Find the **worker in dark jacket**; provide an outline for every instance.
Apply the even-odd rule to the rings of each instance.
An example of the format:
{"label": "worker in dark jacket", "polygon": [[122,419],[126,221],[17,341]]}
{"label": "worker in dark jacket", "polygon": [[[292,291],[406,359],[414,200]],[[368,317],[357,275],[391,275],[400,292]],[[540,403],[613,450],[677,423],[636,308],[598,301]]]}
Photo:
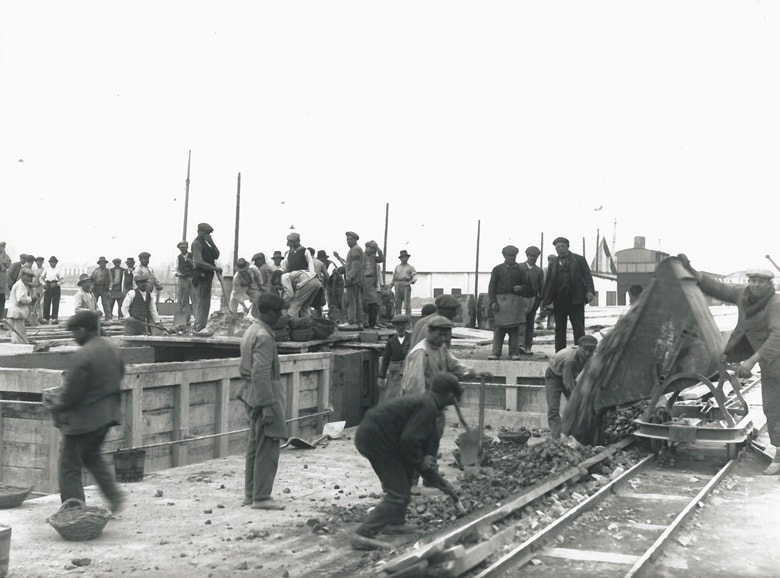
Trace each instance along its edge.
{"label": "worker in dark jacket", "polygon": [[576,385],[576,379],[587,362],[592,356],[598,344],[597,339],[591,335],[585,335],[580,338],[578,346],[570,347],[555,353],[551,358],[545,373],[545,379],[546,397],[548,412],[547,416],[551,439],[559,439],[561,432],[561,424],[560,407],[562,393],[568,401]]}
{"label": "worker in dark jacket", "polygon": [[763,410],[767,420],[766,425],[771,444],[775,446],[776,450],[773,462],[762,472],[766,475],[780,475],[780,426],[780,296],[775,293],[774,272],[759,268],[747,270],[748,286],[723,283],[694,269],[685,255],[680,254],[683,264],[696,278],[700,288],[705,293],[725,302],[736,304],[738,309],[738,319],[723,351],[726,362],[740,362],[738,377],[749,377],[756,364],[760,366]]}
{"label": "worker in dark jacket", "polygon": [[528,280],[533,294],[529,299],[528,307],[526,315],[524,342],[525,353],[529,355],[532,353],[533,341],[535,330],[535,319],[537,311],[541,302],[542,291],[544,284],[544,271],[536,264],[541,252],[539,248],[535,246],[530,246],[525,250],[526,262],[521,266],[527,269],[526,276]]}
{"label": "worker in dark jacket", "polygon": [[400,396],[403,377],[403,368],[405,359],[410,347],[411,335],[408,331],[409,318],[404,315],[396,315],[390,320],[397,333],[388,339],[385,348],[379,373],[378,384],[381,393],[380,403]]}
{"label": "worker in dark jacket", "polygon": [[[191,251],[194,268],[193,285],[195,292],[195,306],[196,310],[193,330],[197,332],[204,329],[208,320],[211,301],[211,294],[213,278],[215,271],[219,276],[223,270],[216,264],[216,260],[221,255],[211,236],[214,229],[207,223],[199,223],[197,230],[197,238],[191,242]],[[229,296],[224,294],[223,299],[227,300]]]}
{"label": "worker in dark jacket", "polygon": [[437,427],[437,417],[448,406],[460,399],[463,390],[455,376],[445,373],[435,375],[431,389],[422,394],[400,397],[374,407],[367,412],[355,435],[355,445],[359,452],[368,459],[380,481],[384,492],[383,500],[370,512],[353,536],[352,545],[354,549],[367,549],[388,548],[388,543],[374,539],[377,534],[384,530],[396,533],[406,533],[414,530],[404,525],[407,506],[411,498],[411,479],[416,470],[425,479],[446,493],[452,494],[452,488],[435,469],[435,454],[441,435]]}
{"label": "worker in dark jacket", "polygon": [[575,346],[585,333],[585,321],[584,306],[592,301],[595,295],[595,290],[592,275],[588,264],[583,256],[569,252],[569,240],[561,236],[552,241],[558,256],[550,265],[542,294],[543,304],[552,305],[555,322],[555,350],[559,351],[565,348],[567,341],[566,337],[567,323],[570,320]]}
{"label": "worker in dark jacket", "polygon": [[89,311],[80,311],[67,320],[67,327],[81,348],[73,354],[71,366],[64,375],[64,383],[60,392],[44,391],[44,404],[51,412],[55,424],[62,432],[62,442],[59,461],[59,485],[62,502],[73,497],[85,502],[81,468],[85,466],[94,478],[104,496],[109,500],[111,512],[116,512],[122,507],[123,495],[116,483],[112,470],[101,457],[100,450],[109,429],[120,422],[120,385],[125,369],[120,350],[112,341],[99,335],[99,322],[96,314]]}
{"label": "worker in dark jacket", "polygon": [[492,354],[488,358],[494,360],[501,358],[504,338],[508,333],[508,356],[510,360],[519,359],[519,353],[526,353],[520,344],[521,337],[525,340],[525,325],[529,302],[528,298],[532,297],[532,288],[527,274],[528,270],[525,266],[521,267],[516,260],[519,249],[511,244],[501,249],[505,261],[492,269],[488,288],[488,296],[490,307],[494,314],[494,328]]}

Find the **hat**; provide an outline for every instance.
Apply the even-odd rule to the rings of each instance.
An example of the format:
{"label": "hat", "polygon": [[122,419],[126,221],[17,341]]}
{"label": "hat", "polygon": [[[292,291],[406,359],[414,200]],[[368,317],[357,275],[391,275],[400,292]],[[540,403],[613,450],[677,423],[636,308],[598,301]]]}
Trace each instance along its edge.
{"label": "hat", "polygon": [[253,255],[251,259],[253,262],[259,259],[265,259],[265,257],[264,253],[260,252],[258,252]]}
{"label": "hat", "polygon": [[114,258],[113,260],[112,258],[112,263],[117,264],[115,265],[120,265],[122,261],[121,262],[121,258]]}
{"label": "hat", "polygon": [[199,231],[205,231],[209,233],[213,232],[214,230],[212,226],[207,223],[203,222],[198,224],[197,229]]}
{"label": "hat", "polygon": [[278,251],[274,251],[272,258],[273,259],[280,258],[278,259],[283,259],[283,256],[281,252],[281,251],[276,250]]}
{"label": "hat", "polygon": [[359,238],[359,235],[356,233],[352,231],[348,231],[344,234],[348,237],[352,237],[356,240],[360,239]]}
{"label": "hat", "polygon": [[329,257],[326,252],[325,250],[318,250],[316,258],[319,260],[324,261],[328,259],[329,259]]}
{"label": "hat", "polygon": [[96,331],[99,326],[97,313],[87,310],[82,310],[68,318],[66,326],[68,330],[83,329],[89,331]]}
{"label": "hat", "polygon": [[435,299],[434,303],[438,309],[453,309],[461,307],[461,305],[456,298],[449,294],[445,294],[440,296]]}
{"label": "hat", "polygon": [[538,247],[534,246],[530,246],[525,250],[525,254],[528,256],[533,256],[537,257],[541,254],[541,250]]}
{"label": "hat", "polygon": [[91,277],[87,274],[85,273],[80,275],[78,280],[77,285],[80,286],[86,281],[91,281]]}
{"label": "hat", "polygon": [[148,258],[151,256],[149,252],[144,251],[144,252],[139,253],[139,259],[144,258]]}
{"label": "hat", "polygon": [[557,245],[559,243],[563,243],[567,245],[569,245],[570,244],[568,239],[564,237],[558,237],[554,239],[552,243],[553,245]]}
{"label": "hat", "polygon": [[506,245],[502,250],[502,254],[506,256],[512,255],[516,255],[519,253],[519,249],[516,247],[512,245]]}
{"label": "hat", "polygon": [[20,272],[20,275],[28,275],[31,277],[34,275],[32,270],[27,268],[23,268]]}
{"label": "hat", "polygon": [[134,264],[135,263],[135,259],[133,257],[129,257],[126,259],[126,263],[130,264]]}
{"label": "hat", "polygon": [[49,262],[58,262],[58,260],[56,256],[52,256],[49,258]]}
{"label": "hat", "polygon": [[32,254],[26,254],[23,260],[24,260],[28,262],[32,262],[36,259],[35,258]]}
{"label": "hat", "polygon": [[104,256],[100,256],[97,262],[97,264],[103,263],[107,263],[108,262],[106,258]]}
{"label": "hat", "polygon": [[409,318],[406,315],[400,314],[394,316],[391,320],[392,325],[393,324],[405,324],[409,322]]}
{"label": "hat", "polygon": [[150,276],[148,274],[144,273],[138,273],[134,275],[134,280],[136,284],[143,281],[148,281],[150,280]]}
{"label": "hat", "polygon": [[598,340],[592,335],[585,335],[580,337],[578,341],[579,346],[585,349],[591,350],[595,350],[598,344]]}
{"label": "hat", "polygon": [[42,256],[39,256],[35,257],[35,260],[38,261],[43,261],[44,259],[44,257]]}
{"label": "hat", "polygon": [[428,328],[454,328],[454,323],[445,317],[441,315],[433,315],[428,323]]}
{"label": "hat", "polygon": [[751,268],[746,271],[747,278],[753,277],[757,277],[766,279],[770,280],[774,279],[774,274],[771,270],[763,268]]}
{"label": "hat", "polygon": [[463,394],[463,387],[456,376],[448,372],[439,372],[433,375],[430,389],[433,393],[446,395],[447,394],[451,394],[458,400],[460,400]]}
{"label": "hat", "polygon": [[294,232],[289,234],[286,236],[287,241],[292,241],[299,242],[300,240],[300,234]]}
{"label": "hat", "polygon": [[244,270],[248,269],[249,264],[248,263],[244,258],[239,258],[236,263],[236,266],[238,270]]}
{"label": "hat", "polygon": [[0,241],[0,247],[4,247],[6,246],[6,242],[4,241]]}
{"label": "hat", "polygon": [[399,255],[399,259],[405,257],[407,258],[411,256],[410,255],[406,250],[401,250]]}
{"label": "hat", "polygon": [[177,242],[177,248],[188,248],[188,242],[184,240]]}

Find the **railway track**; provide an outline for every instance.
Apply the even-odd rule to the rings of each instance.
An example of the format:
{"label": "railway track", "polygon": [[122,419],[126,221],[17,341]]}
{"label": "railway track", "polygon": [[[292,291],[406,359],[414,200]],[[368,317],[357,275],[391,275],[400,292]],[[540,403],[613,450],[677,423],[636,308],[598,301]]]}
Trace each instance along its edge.
{"label": "railway track", "polygon": [[[374,568],[371,575],[386,577],[444,576],[478,578],[506,576],[611,576],[634,577],[647,573],[655,558],[687,518],[728,475],[737,459],[730,459],[723,447],[680,445],[660,454],[646,453],[631,467],[608,478],[595,473],[600,467],[633,441],[626,439],[584,462],[579,466],[531,489],[496,509],[466,521],[458,527],[412,548]],[[587,482],[593,490],[594,479],[599,489],[589,492]],[[528,532],[529,517],[535,520],[530,524],[534,532]],[[550,518],[551,503],[557,517]]]}

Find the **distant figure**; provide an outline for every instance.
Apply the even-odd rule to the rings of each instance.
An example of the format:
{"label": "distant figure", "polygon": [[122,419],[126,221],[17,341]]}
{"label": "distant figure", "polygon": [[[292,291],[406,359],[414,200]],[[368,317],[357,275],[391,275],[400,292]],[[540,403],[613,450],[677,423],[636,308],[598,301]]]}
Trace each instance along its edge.
{"label": "distant figure", "polygon": [[346,310],[344,306],[345,290],[344,272],[345,270],[343,266],[337,266],[328,279],[327,290],[328,312],[328,318],[339,324],[345,322],[346,318]]}
{"label": "distant figure", "polygon": [[396,333],[388,339],[382,358],[377,384],[380,390],[379,402],[383,402],[401,395],[401,388],[403,376],[403,365],[410,346],[411,336],[408,332],[409,319],[404,315],[396,315],[391,321]]}
{"label": "distant figure", "polygon": [[415,284],[417,279],[417,273],[415,268],[407,262],[411,256],[405,249],[400,251],[398,259],[402,262],[395,267],[391,283],[391,288],[395,290],[395,313],[399,314],[405,311],[406,316],[410,318],[412,314],[411,299],[411,285]]}
{"label": "distant figure", "polygon": [[591,335],[585,335],[580,338],[578,346],[570,347],[557,352],[550,358],[549,365],[545,373],[546,398],[548,411],[547,416],[551,439],[558,439],[561,434],[561,423],[560,408],[562,394],[568,400],[576,385],[576,379],[587,362],[592,356],[598,344],[597,339]]}
{"label": "distant figure", "polygon": [[58,260],[56,256],[51,256],[47,266],[42,273],[40,278],[44,288],[43,323],[47,323],[58,324],[59,307],[61,296],[61,286],[64,282],[64,278],[58,268]]}
{"label": "distant figure", "polygon": [[139,253],[139,264],[135,272],[138,274],[148,275],[150,287],[156,292],[156,297],[159,298],[159,293],[162,291],[163,287],[162,283],[156,275],[155,271],[149,266],[151,254],[146,251]]}
{"label": "distant figure", "polygon": [[108,293],[110,304],[110,311],[112,316],[116,305],[118,319],[122,321],[123,317],[121,307],[125,292],[124,286],[126,271],[122,266],[122,262],[120,258],[114,258],[112,261],[113,266],[109,271],[109,275],[110,283]]}
{"label": "distant figure", "polygon": [[43,296],[44,292],[43,285],[40,279],[45,266],[43,256],[36,256],[35,261],[31,268],[33,272],[32,291],[33,302],[31,308],[30,321],[31,325],[37,325],[43,321]]}
{"label": "distant figure", "polygon": [[[215,273],[221,276],[222,268],[216,265],[216,260],[221,255],[211,236],[214,229],[207,223],[199,223],[197,230],[197,235],[191,244],[191,249],[195,271],[194,270],[193,284],[196,294],[196,312],[193,330],[199,331],[204,329],[208,320],[211,303],[211,297],[213,278]],[[226,294],[225,299],[230,298]]]}
{"label": "distant figure", "polygon": [[515,261],[520,249],[512,245],[507,245],[502,250],[504,262],[494,267],[491,272],[488,290],[488,296],[490,307],[494,314],[494,324],[492,352],[488,359],[496,360],[501,358],[505,335],[509,335],[508,354],[510,360],[518,359],[521,352],[526,353],[520,345],[520,337],[525,335],[525,327],[528,299],[532,294],[530,282],[527,277],[527,268],[521,266]]}
{"label": "distant figure", "polygon": [[151,284],[149,276],[143,273],[136,273],[134,277],[136,288],[127,292],[122,307],[124,319],[124,335],[133,336],[151,334],[151,325],[159,324],[160,320],[155,301],[151,294]]}
{"label": "distant figure", "polygon": [[4,317],[6,297],[9,288],[8,285],[8,271],[12,264],[11,258],[6,252],[6,242],[2,241],[0,244],[0,322]]}
{"label": "distant figure", "polygon": [[542,290],[544,286],[544,272],[536,263],[541,251],[538,247],[530,246],[525,251],[526,257],[526,261],[523,265],[527,268],[526,277],[530,284],[533,295],[529,298],[528,309],[526,315],[524,342],[525,353],[530,355],[532,351],[535,328],[535,320],[538,308],[541,303]]}
{"label": "distant figure", "polygon": [[51,411],[54,424],[61,430],[62,440],[60,451],[58,480],[62,503],[72,498],[85,502],[82,468],[86,468],[97,483],[102,493],[109,500],[111,512],[117,513],[123,505],[124,495],[115,480],[113,469],[101,457],[101,449],[110,427],[120,424],[120,384],[126,369],[119,349],[109,338],[101,337],[98,318],[93,312],[81,311],[68,319],[67,325],[80,349],[72,354],[70,367],[64,374],[64,382],[61,393],[54,394],[50,391],[44,391],[44,405]]}
{"label": "distant figure", "polygon": [[370,240],[365,245],[363,267],[363,293],[362,293],[364,309],[366,314],[367,327],[374,329],[378,329],[379,298],[379,280],[381,275],[381,271],[379,265],[384,262],[384,256],[376,241]]}
{"label": "distant figure", "polygon": [[122,301],[126,295],[128,291],[132,290],[135,286],[134,279],[135,270],[136,266],[134,257],[128,257],[125,262],[126,268],[123,283],[123,292]]}
{"label": "distant figure", "polygon": [[278,467],[280,448],[280,440],[288,437],[285,413],[285,390],[280,377],[279,358],[276,345],[274,327],[280,320],[284,303],[279,296],[269,293],[264,293],[253,308],[254,321],[242,336],[240,348],[241,354],[239,372],[244,382],[237,396],[245,405],[249,422],[249,430],[246,453],[244,495],[243,505],[251,505],[252,509],[283,510],[285,505],[272,499],[272,491]]}
{"label": "distant figure", "polygon": [[79,288],[73,296],[73,308],[75,313],[79,313],[85,311],[92,313],[98,316],[102,316],[103,312],[97,309],[97,300],[92,291],[93,287],[92,277],[86,273],[80,275],[77,284]]}
{"label": "distant figure", "polygon": [[4,322],[9,326],[11,333],[11,343],[18,344],[22,344],[29,343],[26,332],[25,323],[29,318],[31,311],[31,305],[33,301],[31,287],[33,275],[31,269],[21,269],[19,278],[12,287],[10,292],[8,306],[8,315]]}
{"label": "distant figure", "polygon": [[[539,313],[536,319],[536,329],[542,329],[546,327],[547,330],[554,329],[555,325],[554,321],[554,317],[552,313],[553,309],[552,303],[546,304],[542,303],[539,310]],[[551,269],[549,268],[556,262],[557,256],[555,255],[548,255],[547,260],[548,264],[544,271],[544,275],[545,281],[548,277]]]}
{"label": "distant figure", "polygon": [[283,254],[279,250],[273,252],[272,259],[273,265],[269,266],[274,270],[283,270],[282,263],[284,258]]}
{"label": "distant figure", "polygon": [[583,256],[569,252],[569,240],[563,237],[558,237],[553,242],[557,255],[557,259],[550,267],[543,291],[543,303],[552,304],[555,321],[555,350],[560,351],[566,347],[567,339],[567,322],[571,322],[575,346],[579,340],[585,333],[585,317],[584,308],[586,304],[590,303],[595,295],[595,291],[591,272],[588,264]]}
{"label": "distant figure", "polygon": [[270,287],[270,278],[274,269],[268,264],[264,253],[258,252],[252,256],[252,264],[250,267],[250,271],[256,281],[258,289],[258,292],[256,296],[250,295],[254,303],[260,294],[269,291]]}
{"label": "distant figure", "polygon": [[240,304],[245,314],[250,314],[252,303],[249,293],[253,280],[252,274],[249,269],[249,263],[243,258],[239,258],[236,265],[236,269],[234,273],[232,287],[229,302],[229,310],[233,313],[237,313]]}
{"label": "distant figure", "polygon": [[191,323],[191,318],[193,313],[195,300],[195,290],[193,284],[193,279],[195,275],[195,268],[192,254],[189,250],[189,243],[184,240],[177,242],[177,247],[180,251],[177,257],[176,276],[178,280],[178,293],[177,297],[179,314],[185,319],[185,326],[189,327]]}
{"label": "distant figure", "polygon": [[[315,248],[308,248],[308,250],[313,257],[314,268],[317,278],[321,286],[312,302],[313,315],[318,318],[322,318],[323,314],[323,310],[327,302],[326,297],[326,288],[328,279],[327,262],[327,256],[324,251],[320,251],[315,258]],[[324,255],[324,259],[319,258]]]}
{"label": "distant figure", "polygon": [[[437,314],[446,318],[451,321],[455,319],[461,306],[457,299],[450,294],[441,295],[435,299],[434,304]],[[434,315],[425,315],[415,323],[412,333],[410,348],[413,347],[428,336],[428,326]],[[450,335],[446,341],[448,348],[451,343],[451,330]],[[427,308],[423,306],[423,311]]]}
{"label": "distant figure", "polygon": [[347,323],[339,327],[344,330],[359,330],[363,328],[363,295],[364,273],[364,255],[363,250],[358,244],[359,236],[354,231],[346,231],[346,243],[350,247],[346,260],[342,260],[337,252],[334,252],[334,256],[341,261],[345,271],[345,294],[347,314]]}
{"label": "distant figure", "polygon": [[100,304],[105,315],[105,320],[110,320],[112,315],[112,309],[109,294],[109,290],[111,283],[110,273],[107,266],[108,261],[104,256],[100,256],[97,262],[98,267],[93,270],[91,274],[92,284],[92,291],[96,299]]}

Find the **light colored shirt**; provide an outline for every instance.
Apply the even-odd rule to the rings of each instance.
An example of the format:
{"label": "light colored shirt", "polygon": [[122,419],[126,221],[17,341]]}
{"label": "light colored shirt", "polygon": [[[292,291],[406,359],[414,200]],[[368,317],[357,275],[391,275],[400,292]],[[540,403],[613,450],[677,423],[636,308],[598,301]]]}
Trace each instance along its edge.
{"label": "light colored shirt", "polygon": [[[312,273],[316,273],[314,265],[314,259],[308,250],[304,249],[303,251],[307,264],[307,272]],[[287,251],[283,260],[280,267],[283,271],[288,272],[289,270],[289,266],[287,260],[287,256],[289,255],[289,251]]]}
{"label": "light colored shirt", "polygon": [[157,277],[154,271],[151,267],[139,265],[136,270],[135,275],[144,274],[149,275],[151,282],[154,287],[155,291],[160,291],[164,288],[162,284]]}
{"label": "light colored shirt", "polygon": [[10,292],[8,306],[8,318],[15,319],[25,319],[29,316],[30,309],[29,305],[32,303],[32,299],[30,290],[20,278],[13,286]]}
{"label": "light colored shirt", "polygon": [[41,273],[40,278],[41,283],[56,281],[58,285],[62,286],[64,282],[64,278],[60,271],[58,267],[53,267],[50,265],[46,265]]}
{"label": "light colored shirt", "polygon": [[393,284],[400,282],[405,283],[415,283],[417,275],[415,268],[411,265],[401,263],[395,267],[392,280]]}
{"label": "light colored shirt", "polygon": [[412,348],[405,359],[403,371],[403,379],[401,387],[404,395],[424,393],[430,389],[434,375],[440,372],[450,373],[461,379],[474,373],[465,365],[458,359],[453,356],[448,347],[444,344],[437,348],[432,347],[426,338]]}
{"label": "light colored shirt", "polygon": [[97,311],[97,306],[95,296],[90,292],[86,292],[81,286],[73,297],[74,312],[77,313],[81,311],[90,311],[94,312]]}
{"label": "light colored shirt", "polygon": [[294,296],[296,291],[311,281],[317,279],[316,274],[300,270],[288,273],[284,273],[281,277],[281,283],[284,293],[284,299],[289,302]]}
{"label": "light colored shirt", "polygon": [[[122,314],[127,319],[131,319],[132,317],[129,310],[131,304],[136,295],[137,289],[132,289],[127,292],[122,304]],[[149,299],[149,316],[153,323],[158,324],[160,323],[160,319],[154,298]]]}
{"label": "light colored shirt", "polygon": [[555,353],[551,358],[549,363],[549,367],[552,373],[561,378],[566,388],[571,392],[576,386],[576,379],[578,375],[582,370],[586,362],[578,353],[580,347],[574,346],[566,348]]}

